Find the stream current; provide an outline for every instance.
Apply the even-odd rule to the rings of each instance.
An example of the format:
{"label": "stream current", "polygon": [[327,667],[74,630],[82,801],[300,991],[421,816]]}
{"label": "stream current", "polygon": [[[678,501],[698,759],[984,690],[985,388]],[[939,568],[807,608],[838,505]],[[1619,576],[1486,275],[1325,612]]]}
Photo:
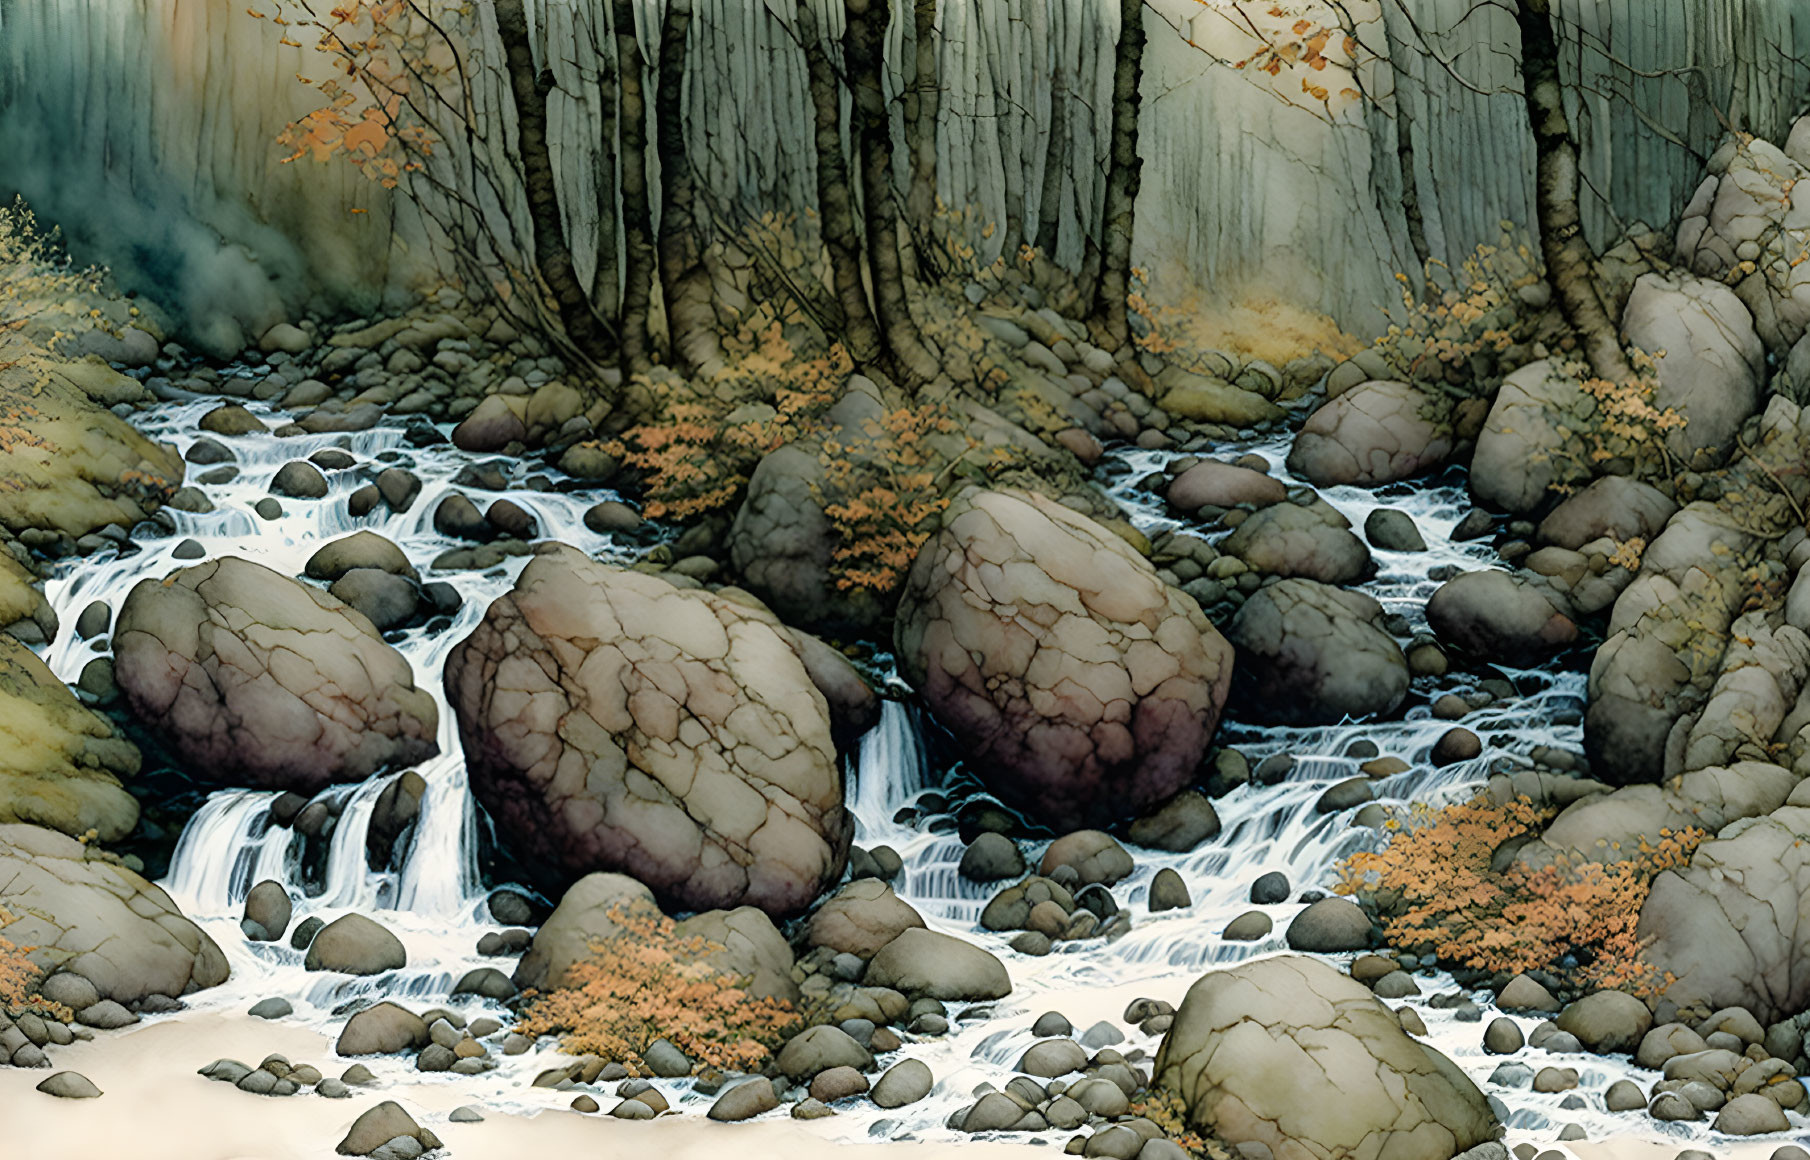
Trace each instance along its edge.
{"label": "stream current", "polygon": [[[95,599],[117,612],[131,586],[195,562],[173,556],[183,539],[198,540],[208,558],[237,554],[294,576],[322,543],[364,528],[393,540],[428,578],[450,582],[464,599],[449,628],[391,638],[440,705],[439,755],[415,768],[428,787],[399,869],[371,870],[364,840],[377,798],[394,773],[321,793],[339,817],[325,864],[303,868],[302,839],[270,821],[271,791],[217,790],[186,823],[162,886],[229,956],[232,978],[187,1000],[191,1010],[237,1013],[269,995],[288,998],[300,1023],[336,1036],[354,1000],[384,998],[478,1014],[501,1014],[491,1002],[448,992],[469,969],[510,964],[474,953],[479,936],[500,926],[489,917],[479,862],[481,816],[468,791],[455,725],[441,689],[441,663],[527,563],[522,557],[485,571],[430,572],[425,563],[458,543],[435,532],[431,515],[461,469],[477,460],[446,443],[416,449],[396,424],[356,434],[234,438],[239,474],[227,484],[200,485],[216,508],[206,515],[168,511],[172,534],[139,540],[130,554],[103,553],[67,564],[45,587],[65,626]],[[935,927],[982,944],[1006,961],[1014,986],[1009,998],[968,1013],[952,1004],[950,1034],[905,1044],[938,1078],[930,1098],[891,1112],[861,1100],[810,1127],[835,1139],[960,1140],[944,1123],[983,1081],[1003,1088],[1041,1012],[1060,1009],[1080,1031],[1145,995],[1177,1003],[1202,972],[1286,950],[1282,935],[1299,902],[1268,907],[1275,932],[1258,942],[1225,942],[1218,932],[1247,909],[1250,883],[1269,870],[1286,873],[1294,893],[1329,885],[1338,859],[1376,839],[1346,811],[1321,815],[1314,806],[1328,786],[1355,775],[1363,758],[1346,754],[1362,740],[1410,767],[1374,785],[1378,802],[1438,804],[1465,796],[1497,761],[1523,759],[1540,746],[1579,749],[1584,675],[1571,670],[1511,673],[1521,695],[1470,714],[1464,723],[1484,740],[1482,757],[1435,770],[1428,755],[1450,723],[1432,718],[1427,694],[1472,688],[1467,677],[1419,678],[1404,719],[1294,730],[1225,723],[1217,740],[1257,762],[1275,753],[1297,758],[1282,782],[1244,785],[1216,801],[1222,833],[1186,855],[1133,849],[1137,870],[1112,892],[1135,921],[1119,940],[1064,943],[1041,959],[1018,954],[976,924],[982,905],[1002,885],[980,886],[956,874],[963,847],[950,822],[911,808],[950,774],[932,765],[921,716],[906,699],[892,699],[849,763],[848,799],[861,845],[890,844],[904,859],[897,891]],[[1501,1059],[1482,1052],[1482,1030],[1497,1013],[1482,996],[1483,1022],[1465,1022],[1428,1000],[1457,989],[1447,975],[1423,971],[1414,1005],[1435,1045],[1508,1109],[1509,1141],[1551,1148],[1562,1126],[1578,1123],[1592,1140],[1633,1136],[1682,1148],[1711,1138],[1706,1124],[1659,1124],[1640,1114],[1608,1114],[1601,1092],[1624,1076],[1647,1087],[1658,1077],[1625,1061],[1524,1049],[1517,1061],[1578,1069],[1580,1100],[1489,1082]],[[1425,553],[1375,552],[1376,576],[1361,587],[1419,630],[1436,569],[1501,566],[1487,543],[1456,543],[1451,532],[1471,506],[1461,482],[1449,477],[1421,487],[1324,489],[1321,494],[1359,529],[1371,508],[1390,505],[1411,515],[1429,546]],[[287,884],[298,920],[364,911],[394,931],[409,951],[406,969],[365,979],[305,970],[289,942],[249,943],[238,928],[246,891],[266,877]],[[281,465],[325,448],[342,448],[368,467],[404,466],[421,478],[422,492],[405,514],[381,506],[361,520],[348,516],[346,499],[367,473],[332,471],[324,500],[282,500],[284,515],[267,521],[252,512]],[[548,1041],[480,1076],[418,1073],[409,1057],[367,1059],[386,1094],[405,1101],[415,1085],[457,1084],[461,1102],[518,1114],[565,1109],[571,1095],[529,1085],[560,1056]],[[536,518],[542,536],[628,562],[632,547],[585,529],[582,512],[611,493],[566,481],[553,491],[529,490],[524,478],[552,470],[499,462],[512,479],[508,496]],[[1110,454],[1101,478],[1146,533],[1188,528],[1135,482],[1162,467],[1171,453],[1121,449]],[[216,399],[163,404],[135,418],[147,435],[187,450]],[[104,647],[64,631],[45,653],[51,669],[70,683]],[[1150,916],[1145,902],[1155,873],[1175,869],[1191,895],[1192,907]],[[1285,440],[1213,447],[1208,455],[1261,454],[1285,481]],[[655,1081],[676,1109],[700,1115],[712,1101],[680,1081]],[[1159,1040],[1126,1026],[1119,1050],[1155,1052]],[[1061,1147],[1069,1132],[1009,1137]],[[256,403],[260,418],[285,421]],[[1525,1032],[1539,1019],[1515,1017]]]}

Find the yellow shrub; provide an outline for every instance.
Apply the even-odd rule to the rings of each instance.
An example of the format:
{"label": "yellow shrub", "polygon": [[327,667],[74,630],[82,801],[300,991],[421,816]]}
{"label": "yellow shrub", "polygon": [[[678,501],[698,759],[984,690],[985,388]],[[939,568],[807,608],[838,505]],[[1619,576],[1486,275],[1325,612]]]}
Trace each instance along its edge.
{"label": "yellow shrub", "polygon": [[[0,1011],[12,1015],[33,1011],[66,1022],[74,1017],[63,1005],[52,1003],[31,990],[37,984],[41,969],[27,957],[34,948],[18,946],[0,934]],[[0,930],[10,925],[17,919],[4,908],[0,906]]]}
{"label": "yellow shrub", "polygon": [[[817,358],[796,358],[779,320],[760,330],[746,352],[722,373],[718,395],[670,404],[659,421],[636,425],[606,449],[645,474],[646,514],[652,518],[696,519],[726,508],[738,499],[754,467],[766,453],[807,433],[835,399],[852,366],[839,344]],[[734,423],[718,396],[754,403],[749,418]],[[737,343],[725,344],[734,353]]]}
{"label": "yellow shrub", "polygon": [[947,473],[930,441],[934,436],[955,434],[959,426],[947,407],[935,403],[891,410],[842,442],[826,440],[820,458],[826,477],[818,497],[839,536],[831,571],[841,589],[867,588],[883,595],[892,592],[904,578],[920,548],[934,532],[948,501],[941,484]]}
{"label": "yellow shrub", "polygon": [[753,998],[745,991],[746,981],[717,970],[707,960],[724,946],[701,936],[678,936],[675,922],[650,905],[618,905],[609,912],[620,933],[591,942],[591,957],[569,969],[565,986],[529,1000],[516,1028],[524,1035],[558,1034],[569,1054],[595,1054],[621,1063],[638,1074],[646,1069],[642,1055],[654,1041],[664,1038],[685,1053],[695,1066],[756,1071],[799,1024],[798,1014],[790,1004],[773,998]]}
{"label": "yellow shrub", "polygon": [[[1491,870],[1491,858],[1504,841],[1536,834],[1553,813],[1521,797],[1500,805],[1481,795],[1471,801],[1438,809],[1418,805],[1408,823],[1391,822],[1392,834],[1384,849],[1353,854],[1342,865],[1338,893],[1366,897],[1378,909],[1385,936],[1394,946],[1434,953],[1442,963],[1493,972],[1551,971],[1582,986],[1654,993],[1670,982],[1643,961],[1644,944],[1635,933],[1639,913],[1657,873],[1685,864],[1704,835],[1701,830],[1662,831],[1658,844],[1644,842],[1621,861],[1605,864],[1564,856],[1537,870],[1514,864],[1501,873]],[[1568,955],[1577,961],[1575,969],[1561,965]]]}

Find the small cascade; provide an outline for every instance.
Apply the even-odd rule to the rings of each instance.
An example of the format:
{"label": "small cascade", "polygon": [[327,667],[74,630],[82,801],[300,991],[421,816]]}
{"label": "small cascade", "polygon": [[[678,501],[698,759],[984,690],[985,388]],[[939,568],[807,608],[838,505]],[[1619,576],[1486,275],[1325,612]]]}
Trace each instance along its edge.
{"label": "small cascade", "polygon": [[916,831],[893,821],[897,811],[912,802],[929,784],[927,749],[915,707],[900,699],[884,700],[880,721],[861,739],[846,805],[856,821],[856,841],[871,845],[903,839],[908,842],[919,836]]}
{"label": "small cascade", "polygon": [[[334,822],[323,845],[271,820],[275,792],[225,788],[210,794],[179,836],[164,886],[186,914],[206,927],[233,960],[234,980],[221,990],[220,1001],[261,990],[302,997],[325,1012],[361,995],[410,995],[443,1001],[460,974],[486,963],[473,955],[476,941],[489,924],[479,870],[477,810],[469,792],[453,714],[444,699],[440,674],[448,651],[475,628],[492,600],[507,591],[526,559],[513,559],[496,568],[437,575],[458,589],[463,603],[449,625],[431,633],[417,627],[389,638],[414,669],[416,684],[439,702],[439,753],[413,769],[427,785],[397,865],[373,869],[365,846],[377,800],[399,773],[324,789],[312,799]],[[309,556],[326,542],[365,529],[395,541],[413,561],[426,562],[463,543],[441,535],[433,527],[433,510],[450,491],[466,491],[482,506],[482,489],[453,482],[473,461],[447,443],[414,448],[401,427],[388,425],[350,434],[236,437],[231,442],[237,474],[230,482],[202,485],[215,509],[204,513],[163,511],[168,537],[144,541],[133,555],[92,559],[47,585],[47,596],[66,623],[97,598],[117,611],[133,585],[197,562],[174,557],[176,545],[193,538],[207,559],[234,554],[299,577]],[[283,943],[249,944],[237,927],[250,886],[268,878],[286,885],[297,920],[369,913],[397,934],[409,951],[410,965],[394,975],[363,979],[301,973],[302,954]],[[252,510],[282,466],[332,447],[373,468],[404,466],[421,479],[421,492],[406,512],[394,514],[383,504],[361,519],[350,516],[346,498],[366,481],[353,472],[327,472],[329,494],[322,501],[279,500],[284,514],[267,521]],[[612,551],[610,540],[583,527],[582,512],[612,492],[535,491],[517,481],[508,496],[536,519],[544,537],[561,539],[600,554]],[[146,435],[186,449],[199,438],[199,420],[219,399],[168,404],[138,418]],[[73,683],[95,650],[64,633],[45,655],[54,672]],[[275,428],[287,419],[255,402],[249,408]]]}
{"label": "small cascade", "polygon": [[[952,1010],[952,1033],[907,1045],[939,1078],[929,1099],[892,1112],[860,1104],[813,1128],[841,1140],[947,1138],[943,1122],[981,1081],[998,1085],[1032,1039],[1028,1027],[1041,1011],[1060,1009],[1078,1026],[1119,1017],[1130,1000],[1146,995],[1177,1002],[1202,972],[1285,950],[1284,932],[1305,891],[1329,888],[1341,859],[1379,839],[1346,811],[1321,812],[1320,798],[1330,786],[1356,776],[1372,752],[1402,758],[1407,770],[1371,783],[1383,806],[1454,801],[1483,781],[1494,762],[1530,760],[1539,747],[1577,748],[1584,700],[1582,673],[1538,670],[1509,674],[1520,695],[1470,714],[1464,723],[1484,740],[1484,756],[1436,769],[1429,755],[1450,725],[1419,703],[1398,720],[1284,730],[1226,722],[1216,743],[1238,748],[1255,767],[1276,754],[1294,758],[1278,781],[1246,784],[1215,800],[1221,832],[1190,853],[1135,851],[1136,871],[1111,891],[1133,919],[1130,930],[1111,942],[1060,943],[1041,959],[1020,955],[977,925],[982,908],[1003,884],[974,884],[957,873],[962,853],[922,709],[904,690],[890,690],[879,721],[848,762],[847,801],[862,846],[892,845],[905,864],[895,888],[932,926],[984,945],[1007,962],[1015,988],[1007,1001],[974,1011]],[[381,998],[483,1011],[486,1001],[448,995],[466,971],[509,963],[475,956],[475,942],[491,923],[479,863],[479,821],[440,677],[445,658],[525,565],[517,558],[489,570],[435,574],[456,587],[464,604],[437,632],[415,628],[390,637],[440,707],[439,754],[414,768],[427,787],[398,857],[373,870],[366,845],[378,799],[401,772],[322,790],[309,805],[311,823],[334,819],[325,842],[273,822],[276,792],[219,789],[197,809],[178,840],[164,885],[183,910],[206,928],[230,958],[232,979],[189,1000],[203,1010],[238,1011],[269,994],[290,998],[299,1018],[333,1035],[354,1003]],[[364,528],[394,540],[418,564],[461,544],[434,531],[433,509],[455,487],[482,501],[482,489],[453,482],[473,461],[446,443],[416,448],[398,426],[345,435],[235,438],[238,476],[203,488],[216,507],[210,513],[164,513],[171,536],[145,540],[132,555],[85,560],[46,586],[57,613],[68,624],[95,598],[117,610],[131,586],[194,562],[174,558],[175,545],[192,537],[209,557],[238,554],[293,575],[322,543]],[[1358,527],[1382,504],[1406,510],[1428,543],[1426,553],[1374,552],[1378,571],[1363,588],[1417,632],[1441,570],[1500,566],[1488,546],[1451,538],[1470,503],[1459,481],[1395,489],[1326,488],[1319,493]],[[298,921],[367,912],[393,931],[409,951],[406,969],[364,978],[309,971],[289,942],[249,943],[238,928],[246,892],[264,878],[286,885]],[[351,472],[331,472],[325,502],[283,501],[284,514],[268,521],[251,511],[283,464],[331,446],[371,466],[404,465],[423,486],[409,511],[350,518],[345,500],[357,482]],[[540,534],[603,556],[618,551],[609,538],[585,529],[581,514],[609,492],[535,489],[517,478],[507,494],[538,521]],[[1220,532],[1178,519],[1137,483],[1166,464],[1169,453],[1124,449],[1110,456],[1104,474],[1117,498],[1147,535],[1174,528],[1213,538]],[[541,1046],[482,1076],[455,1077],[471,1100],[507,1112],[563,1107],[562,1094],[530,1085],[554,1051]],[[1532,1135],[1575,1121],[1596,1137],[1630,1129],[1599,1112],[1560,1108],[1561,1096],[1485,1087],[1511,1104],[1511,1129]],[[1482,1083],[1497,1063],[1480,1050],[1481,1027],[1414,999],[1434,1044]],[[1265,908],[1276,924],[1269,936],[1245,943],[1220,937],[1227,924],[1250,909],[1250,883],[1273,870],[1288,876],[1293,903]],[[187,449],[213,400],[171,403],[139,417],[148,435]],[[65,632],[45,655],[54,672],[72,683],[100,649]],[[1179,873],[1193,901],[1189,909],[1149,914],[1150,883],[1165,868]],[[1218,455],[1261,454],[1285,481],[1285,441],[1219,447]],[[1553,1060],[1600,1076],[1650,1078],[1630,1066],[1586,1056]],[[371,1061],[381,1080],[397,1086],[426,1082],[405,1057]],[[710,1101],[676,1080],[658,1082],[673,1105],[700,1111]],[[1158,1041],[1132,1028],[1123,1049],[1154,1053]],[[1438,975],[1420,980],[1430,993],[1455,987]],[[1025,850],[1034,870],[1043,848],[1031,843]],[[1043,1141],[1060,1147],[1068,1134],[1049,1132]]]}

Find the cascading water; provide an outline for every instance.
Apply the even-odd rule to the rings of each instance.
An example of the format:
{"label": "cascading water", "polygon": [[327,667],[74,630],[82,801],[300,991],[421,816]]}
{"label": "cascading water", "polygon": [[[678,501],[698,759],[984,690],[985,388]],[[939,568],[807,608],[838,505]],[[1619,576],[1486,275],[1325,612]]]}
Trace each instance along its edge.
{"label": "cascading water", "polygon": [[[963,849],[950,821],[915,808],[939,788],[918,711],[907,700],[891,700],[852,761],[849,801],[862,845],[891,844],[905,862],[897,890],[935,926],[983,944],[1007,961],[1015,987],[1009,999],[974,1011],[953,1010],[951,1034],[906,1046],[938,1076],[931,1098],[893,1113],[862,1103],[813,1128],[839,1138],[949,1136],[942,1123],[982,1081],[1003,1085],[1040,1011],[1060,1008],[1078,1027],[1119,1016],[1129,999],[1145,994],[1175,1002],[1204,970],[1283,950],[1282,932],[1299,903],[1269,908],[1277,932],[1257,942],[1227,942],[1218,932],[1247,909],[1250,882],[1272,869],[1286,874],[1296,891],[1326,885],[1339,858],[1374,838],[1345,812],[1320,813],[1315,805],[1325,788],[1358,772],[1352,745],[1365,739],[1410,767],[1374,785],[1381,802],[1436,802],[1482,780],[1489,762],[1527,757],[1538,747],[1576,748],[1584,693],[1579,673],[1514,673],[1521,697],[1469,715],[1465,723],[1486,741],[1485,757],[1435,770],[1428,754],[1448,725],[1418,706],[1402,720],[1304,729],[1262,729],[1228,723],[1220,738],[1256,761],[1283,752],[1297,759],[1278,785],[1246,785],[1216,801],[1223,832],[1190,854],[1139,851],[1136,872],[1113,891],[1135,922],[1120,939],[1062,944],[1042,959],[1018,955],[975,923],[993,889],[968,882],[955,871]],[[383,996],[477,1011],[488,1005],[472,996],[447,999],[455,980],[473,967],[503,965],[473,953],[489,922],[478,864],[478,816],[467,787],[452,713],[440,702],[440,755],[416,768],[427,786],[412,836],[396,868],[372,870],[364,848],[372,813],[389,777],[327,789],[314,799],[338,819],[324,860],[310,870],[295,831],[270,819],[276,793],[218,790],[193,815],[177,844],[164,887],[225,948],[234,969],[228,984],[189,999],[196,1009],[232,1011],[272,994],[292,1000],[298,1020],[335,1033],[351,1000]],[[174,548],[192,537],[209,557],[236,553],[293,575],[324,541],[364,528],[388,537],[418,564],[457,544],[434,531],[431,513],[470,458],[446,444],[414,448],[396,426],[356,434],[234,439],[238,476],[204,488],[216,508],[208,514],[169,513],[173,535],[139,544],[136,554],[83,560],[46,588],[65,623],[98,598],[116,611],[132,584],[182,567]],[[410,959],[406,969],[366,979],[307,972],[288,942],[250,943],[237,928],[246,891],[263,878],[286,884],[298,919],[372,912],[404,942]],[[1357,525],[1382,501],[1409,512],[1430,545],[1426,553],[1375,552],[1378,574],[1364,588],[1418,628],[1437,568],[1492,566],[1488,548],[1452,541],[1451,531],[1470,506],[1461,486],[1431,486],[1389,496],[1343,487],[1320,493]],[[1581,1123],[1592,1138],[1630,1132],[1630,1121],[1609,1116],[1593,1093],[1581,1108],[1563,1108],[1564,1098],[1488,1084],[1497,1061],[1480,1050],[1481,1026],[1415,999],[1432,1042],[1511,1108],[1511,1139],[1548,1143],[1560,1124]],[[358,473],[333,472],[324,501],[285,501],[282,517],[265,521],[251,512],[281,465],[330,446],[346,450],[364,465],[405,465],[421,479],[422,491],[407,513],[349,518],[345,502]],[[529,1085],[554,1049],[544,1045],[477,1077],[418,1073],[408,1059],[382,1057],[370,1064],[388,1084],[459,1084],[460,1099],[520,1113],[563,1107],[570,1095]],[[515,558],[485,570],[435,574],[458,588],[463,607],[438,632],[414,629],[394,638],[421,687],[441,696],[441,663],[525,564]],[[541,534],[602,555],[616,551],[609,538],[586,530],[581,512],[607,494],[592,490],[534,490],[517,477],[508,494],[538,520]],[[1107,464],[1115,494],[1147,533],[1182,526],[1134,485],[1166,461],[1162,452],[1123,451]],[[166,404],[138,418],[146,433],[186,449],[212,400]],[[1146,905],[1152,878],[1163,868],[1178,872],[1192,897],[1192,907],[1150,916]],[[1623,1074],[1652,1080],[1627,1064],[1588,1056],[1550,1060],[1580,1069],[1588,1092]],[[96,650],[66,633],[46,654],[53,671],[72,682]],[[657,1082],[673,1106],[696,1110],[710,1101],[677,1080]],[[1639,1130],[1674,1140],[1702,1137],[1703,1125],[1656,1126],[1644,1119]],[[1285,444],[1217,448],[1264,455],[1281,477]],[[1155,1052],[1156,1040],[1131,1028],[1122,1049]],[[1456,989],[1449,978],[1433,974],[1420,980],[1429,991]]]}

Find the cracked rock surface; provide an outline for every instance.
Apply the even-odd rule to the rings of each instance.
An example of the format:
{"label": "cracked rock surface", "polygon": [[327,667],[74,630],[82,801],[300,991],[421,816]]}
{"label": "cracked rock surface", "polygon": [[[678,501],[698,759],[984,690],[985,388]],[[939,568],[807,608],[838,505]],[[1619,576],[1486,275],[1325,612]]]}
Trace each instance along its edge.
{"label": "cracked rock surface", "polygon": [[330,595],[252,562],[228,556],[135,585],[121,608],[114,637],[116,680],[135,716],[174,749],[190,770],[210,772],[231,784],[312,794],[332,783],[360,780],[384,768],[419,761],[435,753],[438,712],[431,695],[415,687],[409,662],[382,640],[368,619]]}
{"label": "cracked rock surface", "polygon": [[1239,652],[1237,691],[1253,720],[1286,725],[1331,724],[1347,717],[1391,713],[1406,696],[1410,681],[1409,667],[1398,644],[1384,629],[1382,606],[1371,596],[1293,577],[1259,590],[1245,602],[1227,629]]}
{"label": "cracked rock surface", "polygon": [[1232,675],[1232,651],[1192,598],[1164,584],[1141,556],[1112,532],[1041,495],[970,488],[957,495],[945,513],[942,530],[918,553],[897,613],[894,638],[901,668],[940,722],[955,734],[975,772],[1007,803],[1063,829],[1136,814],[1172,796],[1189,782],[1217,723]]}
{"label": "cracked rock surface", "polygon": [[1214,1133],[1228,1145],[1264,1144],[1278,1160],[1444,1160],[1494,1138],[1501,1130],[1482,1093],[1448,1058],[1407,1036],[1392,1013],[1367,988],[1320,961],[1284,955],[1209,974],[1192,985],[1157,1055],[1155,1084],[1182,1097],[1190,1123]]}
{"label": "cracked rock surface", "polygon": [[1677,976],[1665,992],[1683,1013],[1706,1014],[1725,1007],[1744,1006],[1764,1025],[1796,1016],[1810,1007],[1810,808],[1792,803],[1765,816],[1738,821],[1698,847],[1687,867],[1659,874],[1641,911],[1637,935],[1650,942],[1645,959],[1656,970]]}
{"label": "cracked rock surface", "polygon": [[94,985],[101,998],[129,1004],[155,994],[173,998],[224,982],[230,971],[220,948],[181,912],[161,888],[72,838],[37,826],[0,824],[0,882],[6,883],[6,909],[18,919],[6,927],[6,937],[17,945],[34,947],[28,958],[47,973],[62,971],[81,975]]}
{"label": "cracked rock surface", "polygon": [[776,915],[800,911],[842,872],[853,826],[844,806],[828,706],[796,652],[789,632],[766,610],[654,576],[597,563],[572,549],[539,555],[445,663],[446,689],[459,726],[473,791],[524,864],[542,866],[555,889],[594,870],[620,871],[646,883],[668,907],[691,910],[752,905]]}
{"label": "cracked rock surface", "polygon": [[1344,392],[1315,411],[1301,428],[1288,455],[1288,469],[1318,486],[1357,484],[1375,485],[1408,479],[1443,463],[1453,452],[1455,441],[1450,425],[1434,419],[1435,403],[1430,397],[1404,382],[1370,381]]}

